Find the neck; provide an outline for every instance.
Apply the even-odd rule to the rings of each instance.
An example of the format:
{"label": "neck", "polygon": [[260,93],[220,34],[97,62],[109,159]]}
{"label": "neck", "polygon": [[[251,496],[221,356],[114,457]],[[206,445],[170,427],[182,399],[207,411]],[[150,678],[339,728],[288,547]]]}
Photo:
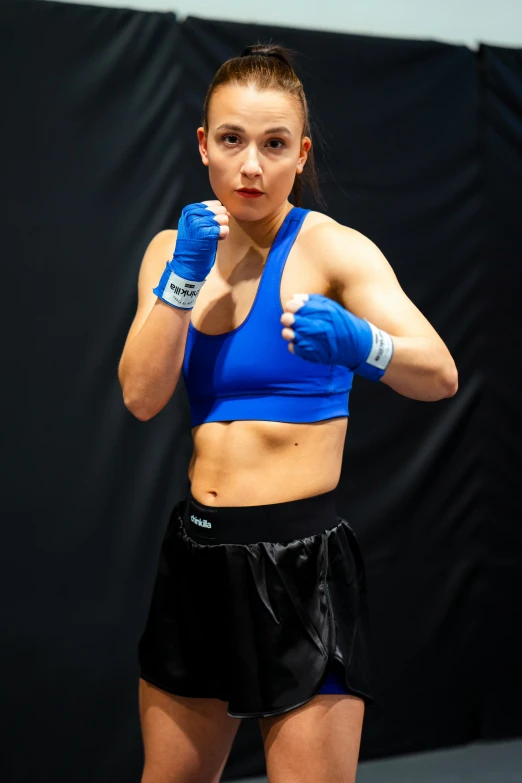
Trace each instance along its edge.
{"label": "neck", "polygon": [[275,238],[286,216],[293,206],[286,201],[277,211],[257,221],[241,221],[231,215],[229,219],[229,234],[227,238],[219,242],[216,263],[223,272],[231,271],[246,260],[250,262],[255,259],[263,266]]}

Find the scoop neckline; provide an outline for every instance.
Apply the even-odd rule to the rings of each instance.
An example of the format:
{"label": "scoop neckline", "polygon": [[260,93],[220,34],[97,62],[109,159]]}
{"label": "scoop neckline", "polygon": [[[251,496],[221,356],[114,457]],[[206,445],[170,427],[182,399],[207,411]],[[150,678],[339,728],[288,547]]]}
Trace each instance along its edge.
{"label": "scoop neckline", "polygon": [[294,211],[297,208],[293,205],[285,217],[274,238],[274,240],[267,256],[266,262],[260,277],[259,283],[254,300],[246,317],[241,324],[240,324],[233,330],[217,334],[209,334],[201,331],[194,326],[191,320],[189,322],[189,329],[191,329],[199,336],[207,338],[223,338],[235,334],[247,324],[255,307],[261,288],[263,280],[271,255],[277,244],[283,228],[287,222],[289,217]]}

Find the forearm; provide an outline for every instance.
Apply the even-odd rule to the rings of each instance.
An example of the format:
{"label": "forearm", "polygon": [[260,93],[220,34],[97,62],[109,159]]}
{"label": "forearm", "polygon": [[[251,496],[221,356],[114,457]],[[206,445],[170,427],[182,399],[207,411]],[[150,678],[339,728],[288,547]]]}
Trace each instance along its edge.
{"label": "forearm", "polygon": [[398,393],[409,398],[422,401],[435,401],[452,396],[456,393],[458,386],[458,374],[454,361],[443,343],[429,338],[417,337],[393,337],[394,350],[392,359],[380,381]]}
{"label": "forearm", "polygon": [[182,367],[191,310],[184,310],[172,307],[158,299],[143,326],[125,348],[120,361],[118,374],[123,393],[124,404],[139,420],[148,420],[158,413],[168,402],[175,390]]}

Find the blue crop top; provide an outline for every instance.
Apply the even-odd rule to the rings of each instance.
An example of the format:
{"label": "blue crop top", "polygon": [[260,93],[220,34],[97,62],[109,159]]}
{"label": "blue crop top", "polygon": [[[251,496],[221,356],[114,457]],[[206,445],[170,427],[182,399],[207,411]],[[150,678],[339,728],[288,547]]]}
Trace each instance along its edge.
{"label": "blue crop top", "polygon": [[294,207],[287,215],[275,238],[266,261],[252,308],[243,323],[232,331],[217,335],[210,335],[200,332],[190,322],[187,338],[183,366],[183,373],[191,411],[192,428],[205,422],[243,420],[264,420],[297,423],[312,422],[338,417],[348,416],[348,396],[352,385],[353,373],[343,366],[313,363],[292,354],[288,349],[288,341],[281,336],[282,325],[280,319],[284,311],[280,303],[280,284],[285,263],[308,210]]}

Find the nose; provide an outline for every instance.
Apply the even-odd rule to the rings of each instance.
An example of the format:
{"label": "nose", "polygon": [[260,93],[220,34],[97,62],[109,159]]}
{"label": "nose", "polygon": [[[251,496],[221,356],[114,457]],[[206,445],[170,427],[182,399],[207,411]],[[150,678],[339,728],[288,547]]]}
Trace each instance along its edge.
{"label": "nose", "polygon": [[262,171],[256,147],[252,146],[247,148],[240,170],[240,173],[250,178],[254,178],[262,174]]}

